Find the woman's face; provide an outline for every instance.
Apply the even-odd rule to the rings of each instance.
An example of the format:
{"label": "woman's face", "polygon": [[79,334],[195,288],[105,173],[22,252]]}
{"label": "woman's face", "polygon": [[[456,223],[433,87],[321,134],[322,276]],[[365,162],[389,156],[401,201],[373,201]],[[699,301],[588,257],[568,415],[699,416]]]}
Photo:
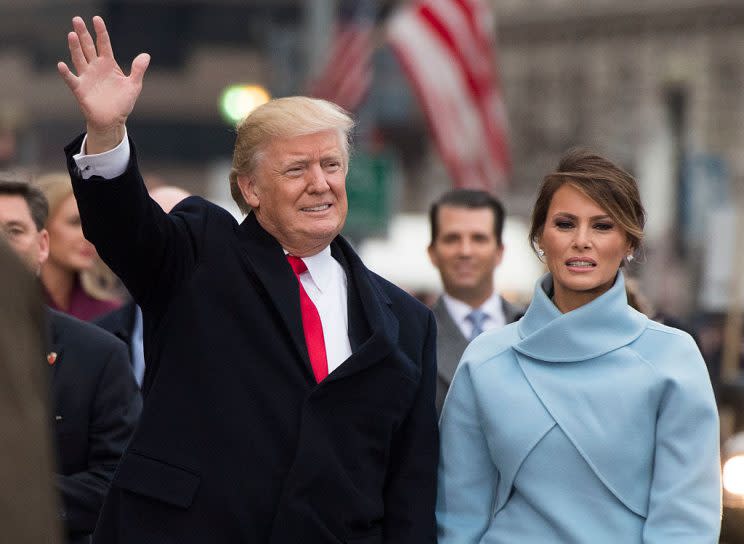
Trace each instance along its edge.
{"label": "woman's face", "polygon": [[538,243],[545,253],[545,261],[553,277],[554,303],[563,312],[570,311],[589,302],[604,293],[612,286],[622,260],[631,250],[631,244],[624,230],[614,222],[604,209],[570,184],[564,184],[554,193],[548,211],[544,227]]}
{"label": "woman's face", "polygon": [[49,262],[62,268],[74,271],[80,271],[88,269],[93,265],[96,253],[93,245],[84,238],[77,205],[72,193],[62,201],[47,223],[50,247]]}

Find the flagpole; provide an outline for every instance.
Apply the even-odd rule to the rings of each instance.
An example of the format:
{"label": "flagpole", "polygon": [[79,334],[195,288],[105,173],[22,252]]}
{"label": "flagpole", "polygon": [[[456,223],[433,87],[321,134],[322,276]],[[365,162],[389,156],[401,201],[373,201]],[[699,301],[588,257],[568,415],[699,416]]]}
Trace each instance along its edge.
{"label": "flagpole", "polygon": [[323,67],[332,37],[332,33],[328,30],[333,28],[337,11],[337,0],[306,0],[304,19],[305,23],[306,57],[306,80],[317,75]]}

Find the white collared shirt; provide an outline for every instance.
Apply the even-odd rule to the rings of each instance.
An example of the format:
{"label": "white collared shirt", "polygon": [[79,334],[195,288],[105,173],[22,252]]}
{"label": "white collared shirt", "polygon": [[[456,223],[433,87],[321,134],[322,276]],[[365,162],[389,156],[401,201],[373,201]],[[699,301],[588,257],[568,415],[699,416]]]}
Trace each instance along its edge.
{"label": "white collared shirt", "polygon": [[[474,308],[467,304],[444,293],[442,297],[449,313],[455,323],[461,331],[465,338],[470,338],[473,331],[473,324],[466,318]],[[483,331],[499,328],[506,325],[506,319],[503,312],[501,297],[495,292],[479,307],[487,316],[483,324]]]}
{"label": "white collared shirt", "polygon": [[326,247],[321,252],[309,257],[302,258],[308,269],[299,276],[305,290],[317,309],[322,323],[329,374],[352,354],[348,333],[348,287],[346,274],[341,264],[332,257],[330,247]]}
{"label": "white collared shirt", "polygon": [[[329,246],[317,254],[303,259],[308,269],[300,277],[303,286],[318,310],[322,324],[327,356],[329,374],[350,356],[352,352],[348,335],[348,291],[346,274],[339,262],[332,257]],[[131,152],[129,142],[125,132],[122,142],[114,148],[101,154],[88,155],[84,153],[87,135],[83,141],[80,152],[73,157],[85,180],[95,175],[110,179],[120,176],[126,171]]]}

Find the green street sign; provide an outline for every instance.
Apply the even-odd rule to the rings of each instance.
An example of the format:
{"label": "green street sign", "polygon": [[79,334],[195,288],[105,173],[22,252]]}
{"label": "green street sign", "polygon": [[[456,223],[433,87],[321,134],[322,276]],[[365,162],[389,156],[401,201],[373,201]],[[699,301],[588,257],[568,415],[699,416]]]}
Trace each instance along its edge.
{"label": "green street sign", "polygon": [[352,155],[349,171],[346,180],[346,185],[349,207],[349,212],[344,230],[345,234],[355,240],[369,236],[385,234],[391,214],[391,193],[393,166],[393,161],[389,156],[381,155],[373,156],[361,153]]}

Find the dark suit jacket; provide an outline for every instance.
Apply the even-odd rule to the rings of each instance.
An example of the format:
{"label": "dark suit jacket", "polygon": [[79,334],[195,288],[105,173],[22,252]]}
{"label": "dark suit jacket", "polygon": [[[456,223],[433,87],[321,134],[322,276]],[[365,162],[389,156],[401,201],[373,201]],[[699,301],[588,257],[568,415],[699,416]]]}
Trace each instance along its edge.
{"label": "dark suit jacket", "polygon": [[[461,357],[469,342],[452,318],[441,296],[432,307],[433,312],[436,319],[438,329],[437,340],[437,380],[436,403],[437,413],[440,413],[448,390]],[[502,307],[507,324],[518,320],[524,312],[511,304],[501,297]]]}
{"label": "dark suit jacket", "polygon": [[0,238],[0,513],[2,541],[15,544],[58,544],[62,541],[59,521],[57,515],[57,498],[52,485],[53,465],[49,413],[49,393],[46,363],[44,359],[45,321],[39,282]]}
{"label": "dark suit jacket", "polygon": [[50,309],[48,315],[50,338],[47,361],[51,375],[53,402],[53,425],[56,441],[58,466],[57,485],[63,501],[62,516],[71,542],[89,542],[88,535],[92,534],[103,502],[118,463],[134,430],[142,405],[139,390],[130,367],[126,346],[112,335],[93,325]]}
{"label": "dark suit jacket", "polygon": [[332,243],[332,254],[344,265],[349,283],[349,336],[354,354],[319,384],[315,384],[302,331],[298,284],[278,242],[260,226],[252,213],[239,226],[228,212],[195,196],[185,200],[168,216],[148,197],[133,156],[127,171],[120,178],[82,180],[70,156],[81,146],[78,138],[66,151],[86,237],[93,241],[104,259],[124,282],[143,311],[146,370],[143,385],[145,404],[140,424],[115,477],[94,538],[97,543],[269,543],[338,544],[419,543],[436,541],[434,512],[438,455],[438,436],[435,407],[435,322],[429,310],[399,289],[368,270],[341,236]]}

